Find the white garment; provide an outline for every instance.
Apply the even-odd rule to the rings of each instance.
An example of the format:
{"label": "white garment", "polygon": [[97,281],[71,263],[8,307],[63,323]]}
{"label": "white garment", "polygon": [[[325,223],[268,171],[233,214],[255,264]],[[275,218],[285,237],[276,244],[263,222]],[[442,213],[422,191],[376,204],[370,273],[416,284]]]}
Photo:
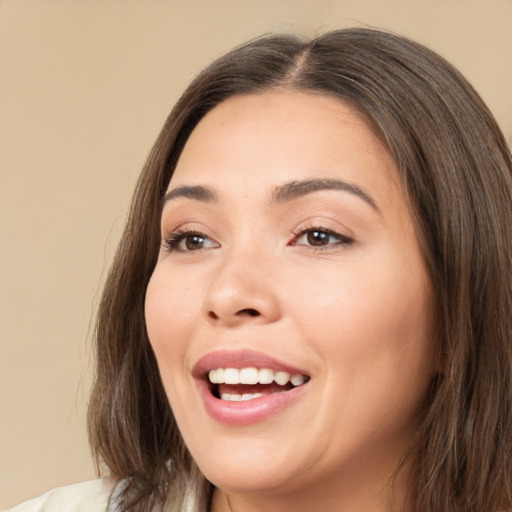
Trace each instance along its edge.
{"label": "white garment", "polygon": [[50,491],[39,497],[23,503],[5,511],[6,512],[109,512],[109,499],[116,485],[116,480],[109,478],[104,478],[57,488]]}

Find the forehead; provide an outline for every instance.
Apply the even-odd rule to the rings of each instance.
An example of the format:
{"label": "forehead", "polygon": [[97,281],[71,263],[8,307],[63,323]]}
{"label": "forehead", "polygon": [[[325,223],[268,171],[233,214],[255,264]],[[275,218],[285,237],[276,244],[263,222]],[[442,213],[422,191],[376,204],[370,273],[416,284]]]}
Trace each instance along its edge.
{"label": "forehead", "polygon": [[401,184],[395,164],[387,149],[361,114],[349,104],[338,99],[322,95],[295,91],[273,91],[260,94],[241,95],[230,98],[214,108],[201,120],[187,141],[170,184],[170,188],[182,185],[210,185],[221,189],[225,186],[234,187],[256,194],[258,190],[296,180],[341,178],[364,189],[370,189],[385,202],[397,195],[403,196]]}

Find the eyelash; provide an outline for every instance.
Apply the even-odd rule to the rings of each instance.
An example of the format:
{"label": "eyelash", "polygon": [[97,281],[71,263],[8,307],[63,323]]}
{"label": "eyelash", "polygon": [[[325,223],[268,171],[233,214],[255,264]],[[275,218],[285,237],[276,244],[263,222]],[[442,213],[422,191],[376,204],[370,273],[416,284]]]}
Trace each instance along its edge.
{"label": "eyelash", "polygon": [[[346,246],[353,243],[354,240],[331,229],[318,226],[312,226],[307,228],[302,228],[293,232],[293,240],[288,244],[292,246],[301,245],[312,247],[316,250],[326,250],[335,246]],[[187,252],[194,252],[192,251],[179,249],[179,244],[187,238],[195,236],[203,239],[212,241],[215,245],[217,243],[200,231],[183,229],[177,229],[169,234],[163,241],[163,245],[168,252],[178,251]],[[339,240],[335,243],[329,243],[324,245],[300,244],[297,243],[303,236],[314,232],[326,234]]]}
{"label": "eyelash", "polygon": [[338,240],[336,243],[330,243],[323,245],[319,245],[317,246],[310,244],[307,246],[312,247],[316,250],[327,250],[333,247],[340,247],[346,246],[352,244],[354,240],[349,237],[331,229],[320,226],[312,226],[305,228],[301,228],[293,232],[294,238],[290,244],[291,246],[300,245],[307,245],[305,244],[298,244],[297,241],[301,239],[305,235],[316,232],[325,234]]}
{"label": "eyelash", "polygon": [[[180,243],[188,237],[196,236],[205,239],[212,240],[203,233],[195,230],[181,229],[177,229],[168,235],[163,242],[165,248],[168,252],[179,251],[178,247]],[[184,252],[189,252],[187,251],[181,251]]]}

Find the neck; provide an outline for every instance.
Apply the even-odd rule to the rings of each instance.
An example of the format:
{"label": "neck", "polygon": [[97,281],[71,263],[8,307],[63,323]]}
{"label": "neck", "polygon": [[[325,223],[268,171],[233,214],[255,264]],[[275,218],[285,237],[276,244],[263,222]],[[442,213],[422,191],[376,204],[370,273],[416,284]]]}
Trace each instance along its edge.
{"label": "neck", "polygon": [[364,479],[358,479],[354,473],[343,478],[338,475],[330,481],[324,479],[309,489],[301,485],[293,486],[285,492],[270,491],[258,492],[230,492],[215,488],[212,504],[210,512],[281,512],[285,510],[292,510],[296,512],[309,512],[313,510],[322,510],[322,512],[358,512],[362,510],[366,512],[409,512],[413,509],[408,501],[407,489],[410,482],[410,471],[407,464],[395,477],[391,473],[385,480],[372,478],[373,475],[367,473]]}

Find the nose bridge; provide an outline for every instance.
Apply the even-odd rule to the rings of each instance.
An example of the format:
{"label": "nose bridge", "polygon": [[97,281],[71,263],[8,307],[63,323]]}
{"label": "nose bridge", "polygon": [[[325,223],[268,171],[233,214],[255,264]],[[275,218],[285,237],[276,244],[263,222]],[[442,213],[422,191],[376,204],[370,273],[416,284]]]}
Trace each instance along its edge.
{"label": "nose bridge", "polygon": [[270,254],[263,248],[264,244],[259,245],[245,237],[231,247],[227,248],[216,269],[216,273],[212,278],[204,299],[204,309],[210,321],[230,325],[234,325],[247,321],[262,323],[275,321],[280,316],[278,299],[271,277],[272,271],[271,267],[274,260]]}

